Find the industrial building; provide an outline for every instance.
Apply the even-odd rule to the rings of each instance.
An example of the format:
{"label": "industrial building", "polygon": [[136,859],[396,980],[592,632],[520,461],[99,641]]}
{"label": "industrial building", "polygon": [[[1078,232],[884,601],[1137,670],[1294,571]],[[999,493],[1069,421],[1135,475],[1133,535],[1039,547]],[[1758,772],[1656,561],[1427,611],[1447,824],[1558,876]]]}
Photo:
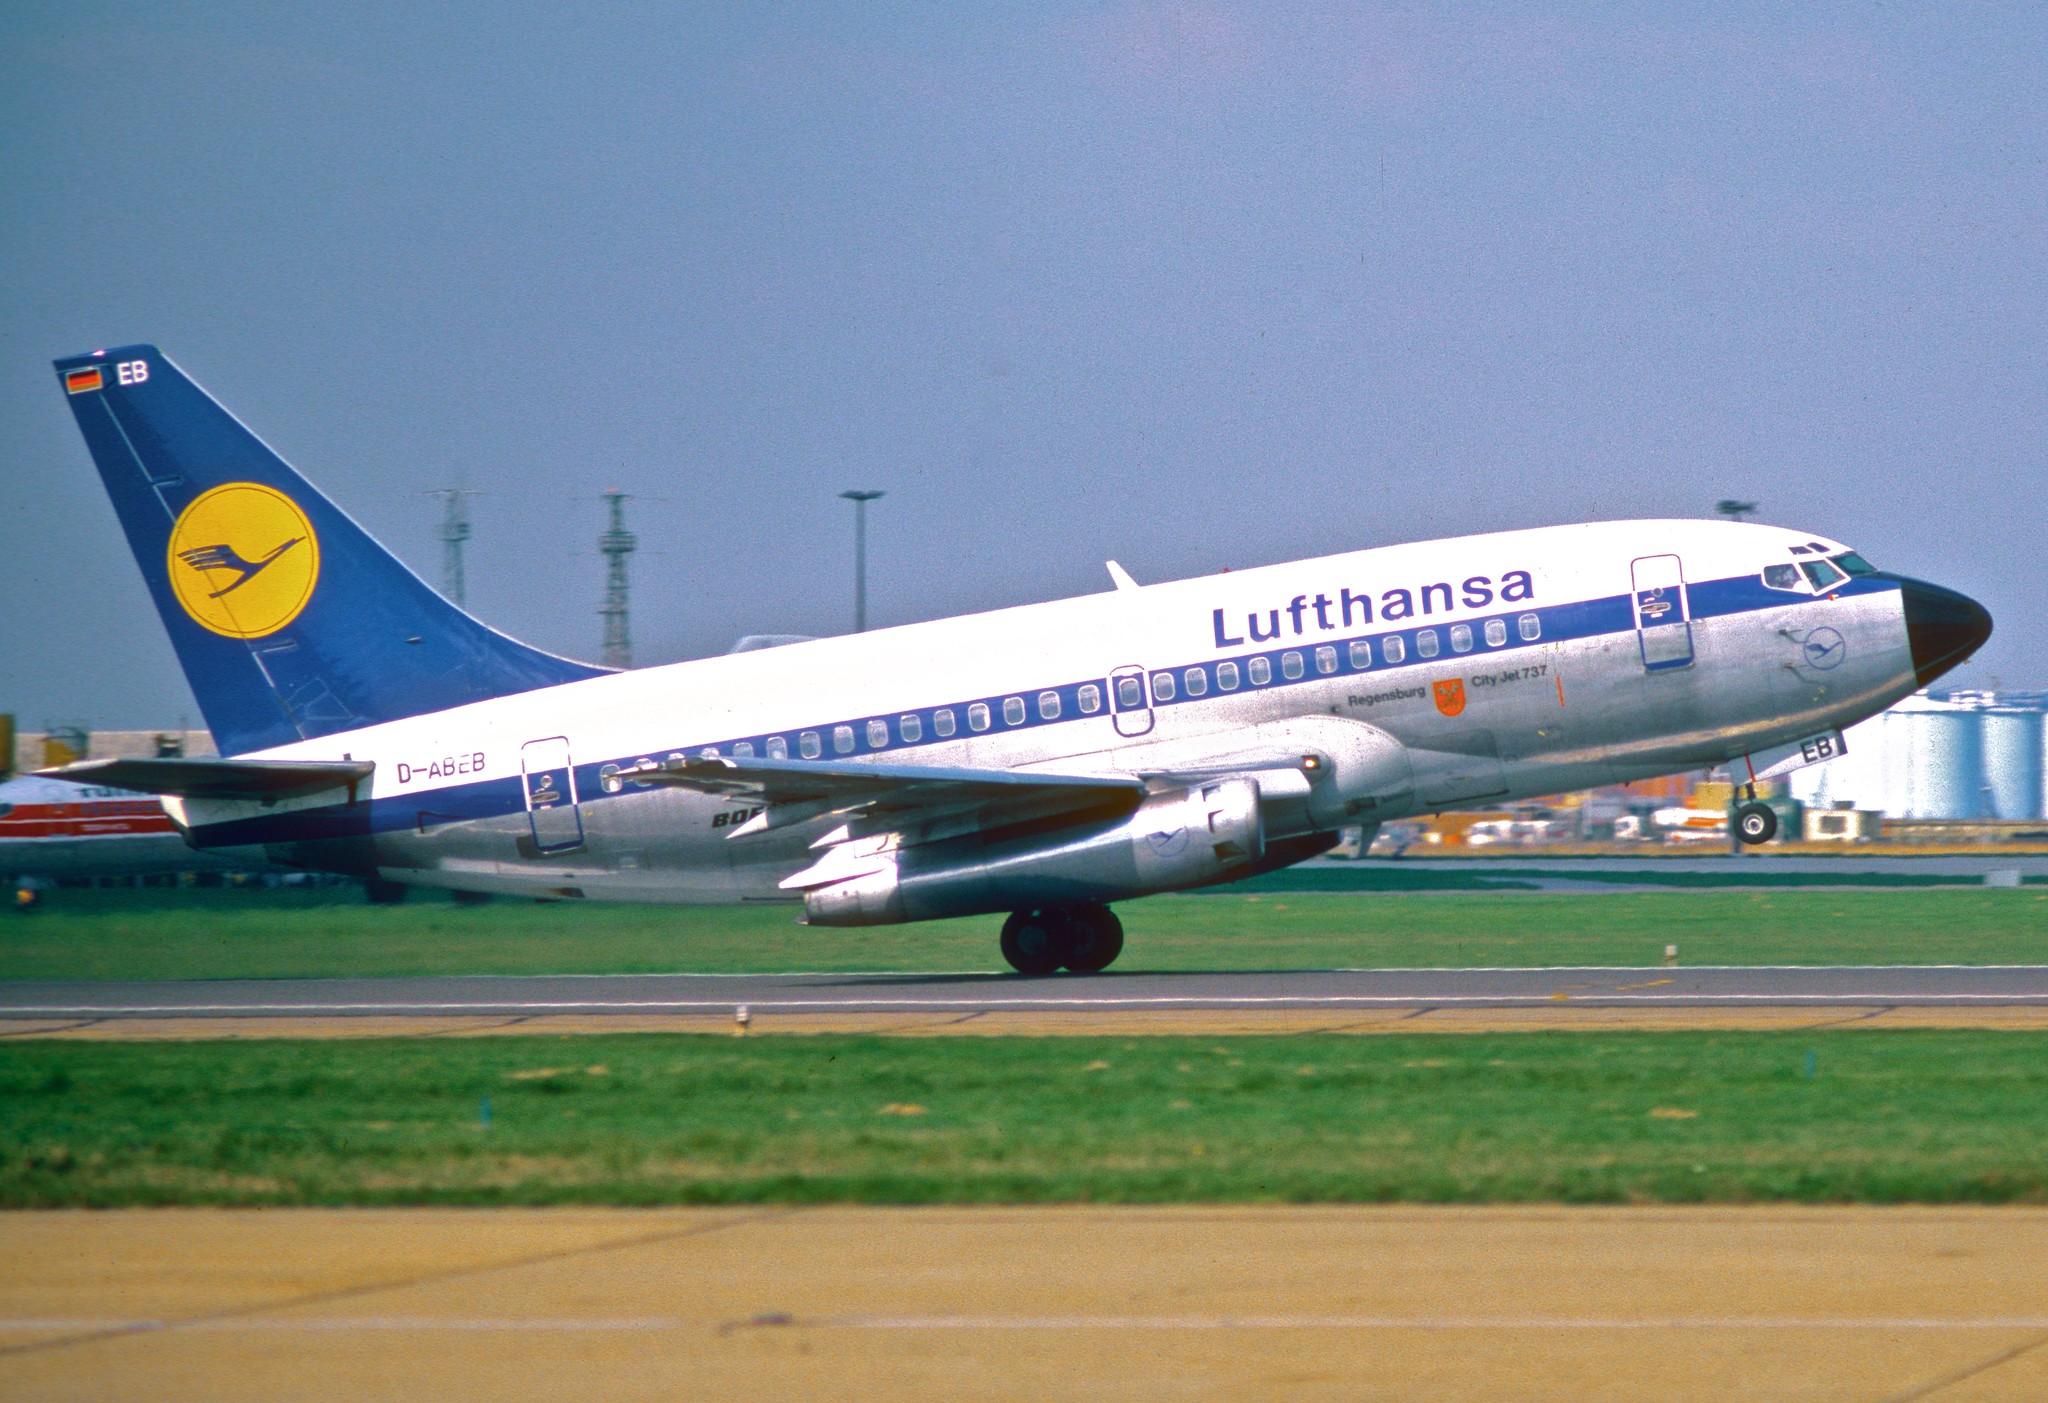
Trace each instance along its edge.
{"label": "industrial building", "polygon": [[16,731],[12,718],[0,713],[0,777],[71,763],[81,759],[144,758],[171,756],[204,757],[217,753],[210,733],[202,729],[142,730],[89,730],[83,727],[53,726],[41,731]]}

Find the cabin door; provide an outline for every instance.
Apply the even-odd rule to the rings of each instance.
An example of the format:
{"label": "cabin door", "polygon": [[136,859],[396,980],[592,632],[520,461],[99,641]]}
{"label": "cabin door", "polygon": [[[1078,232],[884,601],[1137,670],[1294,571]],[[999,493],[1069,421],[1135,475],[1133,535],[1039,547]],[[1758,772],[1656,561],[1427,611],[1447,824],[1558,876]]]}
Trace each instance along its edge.
{"label": "cabin door", "polygon": [[542,854],[564,852],[583,846],[584,839],[574,773],[568,742],[563,736],[531,741],[522,748],[522,772],[525,800],[535,848]]}
{"label": "cabin door", "polygon": [[1135,737],[1149,733],[1153,729],[1154,720],[1146,676],[1142,668],[1130,666],[1114,670],[1110,679],[1112,715],[1116,731],[1122,736]]}
{"label": "cabin door", "polygon": [[1632,562],[1634,616],[1644,668],[1652,672],[1688,667],[1694,660],[1688,594],[1680,558],[1674,554],[1640,558]]}

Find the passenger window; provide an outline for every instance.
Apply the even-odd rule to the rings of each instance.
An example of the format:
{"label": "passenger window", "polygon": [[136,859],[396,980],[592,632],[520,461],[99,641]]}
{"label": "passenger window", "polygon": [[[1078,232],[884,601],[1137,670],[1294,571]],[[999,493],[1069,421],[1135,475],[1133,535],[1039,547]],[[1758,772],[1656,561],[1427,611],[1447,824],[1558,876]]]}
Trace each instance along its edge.
{"label": "passenger window", "polygon": [[1022,698],[1013,696],[1005,699],[1003,703],[1003,713],[1006,725],[1013,726],[1023,725],[1025,718],[1025,704]]}
{"label": "passenger window", "polygon": [[1829,561],[1801,561],[1800,568],[1817,592],[1825,591],[1837,585],[1846,579],[1845,575]]}
{"label": "passenger window", "polygon": [[922,735],[922,723],[919,715],[912,713],[899,716],[898,727],[902,741],[906,744],[918,743]]}
{"label": "passenger window", "polygon": [[1454,652],[1461,653],[1470,651],[1473,646],[1473,633],[1469,624],[1452,625],[1449,631],[1451,645]]}
{"label": "passenger window", "polygon": [[1437,633],[1431,628],[1419,632],[1416,636],[1416,644],[1418,656],[1425,659],[1436,657],[1441,649]]}
{"label": "passenger window", "polygon": [[1184,672],[1182,678],[1188,697],[1197,697],[1205,695],[1208,688],[1208,681],[1205,669],[1198,667],[1189,667]]}
{"label": "passenger window", "polygon": [[1227,692],[1235,690],[1240,684],[1239,667],[1235,661],[1224,661],[1216,665],[1218,690]]}
{"label": "passenger window", "polygon": [[734,744],[732,749],[735,757],[750,758],[755,755],[755,747],[751,741],[742,741]]}
{"label": "passenger window", "polygon": [[1144,706],[1143,688],[1138,678],[1131,676],[1115,678],[1117,704],[1120,709],[1132,709]]}
{"label": "passenger window", "polygon": [[1040,718],[1048,721],[1057,719],[1061,714],[1061,699],[1057,691],[1047,690],[1037,694],[1037,707]]}
{"label": "passenger window", "polygon": [[1405,646],[1403,638],[1399,636],[1390,636],[1382,641],[1382,655],[1385,662],[1390,665],[1402,663],[1405,656]]}
{"label": "passenger window", "polygon": [[1282,677],[1293,678],[1301,676],[1301,653],[1281,653],[1280,658],[1280,673]]}
{"label": "passenger window", "polygon": [[1337,667],[1337,657],[1336,648],[1326,645],[1317,648],[1314,653],[1317,673],[1328,675],[1335,672]]}
{"label": "passenger window", "polygon": [[1505,621],[1500,619],[1487,620],[1484,626],[1484,638],[1489,647],[1503,647],[1507,641],[1507,630]]}
{"label": "passenger window", "polygon": [[786,738],[779,736],[769,737],[766,743],[766,753],[768,758],[775,759],[787,759],[788,749]]}
{"label": "passenger window", "polygon": [[1520,638],[1525,641],[1535,641],[1540,637],[1541,627],[1539,615],[1533,613],[1526,613],[1518,617],[1517,630]]}
{"label": "passenger window", "polygon": [[1083,684],[1078,690],[1077,701],[1081,713],[1092,715],[1101,709],[1101,689],[1094,683]]}
{"label": "passenger window", "polygon": [[872,719],[866,723],[866,738],[869,749],[881,749],[888,746],[890,738],[887,721],[879,719]]}
{"label": "passenger window", "polygon": [[941,708],[934,713],[934,731],[939,738],[950,738],[955,733],[956,725],[954,712],[949,708]]}
{"label": "passenger window", "polygon": [[800,749],[802,757],[808,759],[817,759],[821,753],[821,741],[819,733],[815,731],[804,731],[800,737]]}
{"label": "passenger window", "polygon": [[1255,656],[1248,661],[1247,670],[1252,685],[1263,686],[1271,681],[1271,662],[1267,657]]}
{"label": "passenger window", "polygon": [[[1350,642],[1348,651],[1351,667],[1362,670],[1369,668],[1372,663],[1371,644],[1364,640]],[[1398,660],[1398,655],[1392,655],[1389,660]]]}
{"label": "passenger window", "polygon": [[970,729],[976,732],[986,731],[991,726],[991,714],[987,703],[977,702],[969,705],[968,714]]}
{"label": "passenger window", "polygon": [[1762,573],[1763,584],[1768,588],[1793,592],[1803,592],[1801,576],[1796,565],[1788,564],[1776,564],[1765,567]]}
{"label": "passenger window", "polygon": [[1152,675],[1152,692],[1156,701],[1165,702],[1173,700],[1176,694],[1175,680],[1170,672],[1157,672]]}
{"label": "passenger window", "polygon": [[836,752],[842,754],[850,753],[854,749],[855,741],[853,729],[850,725],[839,725],[833,729],[833,744]]}

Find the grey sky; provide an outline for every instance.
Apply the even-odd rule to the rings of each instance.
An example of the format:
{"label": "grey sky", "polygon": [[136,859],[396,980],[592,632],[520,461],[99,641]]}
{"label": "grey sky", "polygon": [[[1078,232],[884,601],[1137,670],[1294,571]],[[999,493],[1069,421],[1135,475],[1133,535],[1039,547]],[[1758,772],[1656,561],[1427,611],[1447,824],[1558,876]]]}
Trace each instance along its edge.
{"label": "grey sky", "polygon": [[475,488],[470,606],[516,637],[586,658],[598,652],[600,489],[636,491],[636,649],[643,664],[720,651],[739,633],[850,627],[851,486],[888,489],[871,513],[872,617],[880,625],[1107,588],[1106,556],[1151,580],[1419,537],[1592,518],[1707,514],[1719,496],[1754,496],[1769,519],[1853,540],[1876,562],[1968,590],[1998,616],[1997,638],[1959,681],[2048,684],[2036,592],[2048,483],[2048,12],[2037,6],[1250,7],[1181,5],[562,7],[12,4],[0,25],[0,706],[23,720],[150,726],[197,715],[47,365],[53,355],[151,339],[429,579],[439,578],[430,487]]}

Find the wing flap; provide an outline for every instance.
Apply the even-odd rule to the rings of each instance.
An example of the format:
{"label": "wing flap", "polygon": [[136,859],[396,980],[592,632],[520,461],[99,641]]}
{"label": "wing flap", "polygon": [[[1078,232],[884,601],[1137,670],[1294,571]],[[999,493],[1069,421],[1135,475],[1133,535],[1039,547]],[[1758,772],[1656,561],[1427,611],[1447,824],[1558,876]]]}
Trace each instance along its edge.
{"label": "wing flap", "polygon": [[785,825],[775,820],[778,810],[791,816],[790,821],[860,811],[871,817],[899,814],[928,819],[965,809],[1013,806],[1040,810],[1138,804],[1148,787],[1139,776],[1083,776],[951,767],[910,766],[832,761],[800,761],[747,757],[689,757],[621,770],[617,778],[643,784],[678,787],[763,804],[769,812],[744,830],[752,833]]}

